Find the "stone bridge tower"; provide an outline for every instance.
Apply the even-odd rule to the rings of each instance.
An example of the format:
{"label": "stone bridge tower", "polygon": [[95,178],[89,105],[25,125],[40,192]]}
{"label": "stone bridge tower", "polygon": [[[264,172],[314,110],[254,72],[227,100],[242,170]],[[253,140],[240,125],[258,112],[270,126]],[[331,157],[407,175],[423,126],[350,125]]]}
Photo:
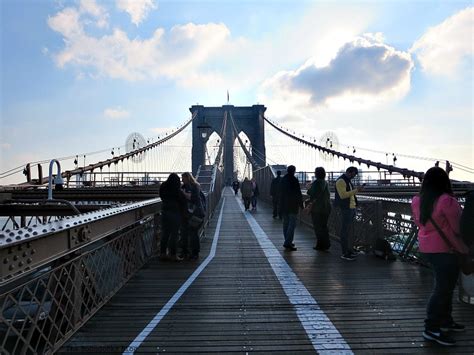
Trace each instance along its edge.
{"label": "stone bridge tower", "polygon": [[[224,117],[224,112],[228,111],[228,118],[226,130],[224,133],[225,137],[224,158],[224,181],[227,183],[233,179],[234,159],[233,149],[236,136],[235,136],[231,122],[229,112],[231,112],[236,126],[239,133],[244,132],[247,136],[253,149],[260,153],[254,156],[255,161],[262,166],[266,166],[264,125],[263,115],[266,109],[264,105],[255,105],[247,107],[238,107],[231,105],[224,105],[221,107],[205,107],[201,105],[195,105],[190,108],[191,113],[197,115],[192,123],[192,130],[193,134],[192,143],[192,171],[194,176],[199,166],[205,162],[205,147],[210,135],[214,132],[220,135]],[[204,130],[207,133],[205,139],[202,134]]]}

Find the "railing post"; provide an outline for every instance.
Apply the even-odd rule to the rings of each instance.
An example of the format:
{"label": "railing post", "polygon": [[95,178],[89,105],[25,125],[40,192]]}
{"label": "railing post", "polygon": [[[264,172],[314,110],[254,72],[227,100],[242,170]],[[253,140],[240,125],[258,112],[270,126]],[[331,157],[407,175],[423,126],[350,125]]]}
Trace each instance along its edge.
{"label": "railing post", "polygon": [[462,302],[474,305],[474,274],[469,275],[465,275],[461,273],[459,289],[459,298]]}
{"label": "railing post", "polygon": [[379,201],[375,201],[375,217],[373,221],[375,229],[375,234],[370,242],[372,249],[373,247],[374,249],[377,238],[381,238],[384,239],[384,231],[383,220],[384,214],[383,209],[383,205],[382,201],[378,200]]}

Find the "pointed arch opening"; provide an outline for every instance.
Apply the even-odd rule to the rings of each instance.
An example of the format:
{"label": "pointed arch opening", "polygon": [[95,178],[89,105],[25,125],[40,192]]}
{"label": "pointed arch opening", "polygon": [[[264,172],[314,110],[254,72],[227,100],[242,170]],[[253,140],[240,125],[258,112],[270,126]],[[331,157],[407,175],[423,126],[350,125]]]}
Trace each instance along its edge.
{"label": "pointed arch opening", "polygon": [[[244,152],[236,136],[233,146],[234,158],[234,166],[233,173],[234,177],[241,181],[246,177],[251,178],[252,176],[252,166]],[[252,145],[250,139],[242,130],[238,135],[242,141],[247,150],[252,154]]]}
{"label": "pointed arch opening", "polygon": [[206,143],[205,150],[205,163],[206,165],[210,165],[214,164],[219,148],[219,146],[221,142],[221,138],[219,134],[215,131],[209,136],[209,138]]}

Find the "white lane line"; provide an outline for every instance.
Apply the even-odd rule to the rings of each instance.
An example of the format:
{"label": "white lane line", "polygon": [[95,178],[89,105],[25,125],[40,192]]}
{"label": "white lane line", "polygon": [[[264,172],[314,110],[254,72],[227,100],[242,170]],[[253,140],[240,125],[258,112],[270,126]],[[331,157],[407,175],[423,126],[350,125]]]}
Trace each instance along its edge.
{"label": "white lane line", "polygon": [[316,301],[296,275],[255,219],[250,212],[246,212],[240,200],[235,197],[245,217],[258,241],[274,272],[286,294],[290,302],[294,306],[297,315],[307,334],[314,348],[320,354],[353,354],[349,346],[337,329],[321,309]]}
{"label": "white lane line", "polygon": [[146,338],[154,329],[189,287],[215,256],[222,220],[223,211],[225,202],[225,197],[223,197],[222,204],[217,223],[210,252],[208,256],[178,290],[172,297],[154,317],[135,339],[129,345],[123,353],[124,354],[132,354],[136,351]]}

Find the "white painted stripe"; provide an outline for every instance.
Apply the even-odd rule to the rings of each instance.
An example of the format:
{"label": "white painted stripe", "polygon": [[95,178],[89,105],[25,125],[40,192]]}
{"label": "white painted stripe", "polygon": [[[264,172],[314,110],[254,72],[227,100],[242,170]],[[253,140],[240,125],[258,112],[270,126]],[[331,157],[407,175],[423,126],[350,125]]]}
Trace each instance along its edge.
{"label": "white painted stripe", "polygon": [[216,227],[210,252],[208,256],[178,290],[172,297],[154,317],[135,339],[129,345],[123,353],[124,354],[132,354],[136,351],[146,338],[155,328],[168,312],[180,298],[188,288],[205,268],[215,256],[222,220],[223,211],[225,202],[225,196],[223,200]]}
{"label": "white painted stripe", "polygon": [[294,306],[297,315],[309,338],[314,348],[320,354],[353,354],[349,346],[336,328],[326,315],[321,309],[316,301],[296,275],[255,219],[250,212],[245,211],[240,199],[235,197],[261,247],[290,302]]}

